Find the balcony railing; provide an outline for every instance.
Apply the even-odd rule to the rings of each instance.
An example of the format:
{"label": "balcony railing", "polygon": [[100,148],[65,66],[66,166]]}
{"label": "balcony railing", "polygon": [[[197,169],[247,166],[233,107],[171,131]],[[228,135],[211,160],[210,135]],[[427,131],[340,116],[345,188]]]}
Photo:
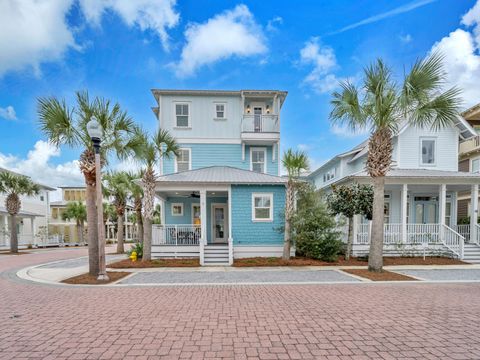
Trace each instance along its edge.
{"label": "balcony railing", "polygon": [[199,245],[201,234],[201,229],[200,225],[152,225],[152,245],[173,245],[177,246],[182,245]]}
{"label": "balcony railing", "polygon": [[244,114],[242,121],[242,132],[253,133],[279,133],[280,130],[278,118],[278,115],[266,114]]}
{"label": "balcony railing", "polygon": [[459,153],[460,155],[474,151],[480,149],[480,136],[476,136],[468,140],[461,142],[459,148]]}

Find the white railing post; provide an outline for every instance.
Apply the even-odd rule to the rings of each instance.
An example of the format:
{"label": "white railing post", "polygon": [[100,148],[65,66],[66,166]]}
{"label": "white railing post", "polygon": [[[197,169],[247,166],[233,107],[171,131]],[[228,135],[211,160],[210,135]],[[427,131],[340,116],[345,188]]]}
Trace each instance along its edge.
{"label": "white railing post", "polygon": [[402,213],[401,218],[401,238],[403,243],[407,243],[407,217],[408,195],[408,186],[407,184],[403,184],[402,188],[401,197],[401,209]]}
{"label": "white railing post", "polygon": [[445,225],[446,207],[446,184],[441,184],[439,188],[439,217],[440,231],[439,233],[440,241],[443,241],[444,234],[445,230],[444,227],[446,224]]}
{"label": "white railing post", "polygon": [[471,203],[470,214],[470,238],[473,239],[477,239],[477,226],[476,226],[478,222],[478,202],[479,188],[478,184],[473,184],[471,187],[471,200],[470,205]]}
{"label": "white railing post", "polygon": [[201,236],[199,244],[200,260],[200,265],[204,265],[204,247],[207,241],[207,228],[206,230],[207,221],[206,210],[207,212],[206,201],[206,190],[201,190],[200,193],[200,206],[201,228]]}

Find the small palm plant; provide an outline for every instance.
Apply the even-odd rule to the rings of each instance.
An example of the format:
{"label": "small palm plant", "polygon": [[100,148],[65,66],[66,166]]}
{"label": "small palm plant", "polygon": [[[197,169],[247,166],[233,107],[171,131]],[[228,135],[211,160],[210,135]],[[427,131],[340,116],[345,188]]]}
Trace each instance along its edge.
{"label": "small palm plant", "polygon": [[282,161],[283,165],[287,171],[288,177],[287,189],[286,193],[285,216],[284,240],[283,259],[287,260],[290,259],[291,243],[291,222],[295,206],[295,187],[297,179],[300,177],[302,171],[308,170],[309,164],[307,155],[302,151],[293,151],[292,149],[288,149],[284,154]]}
{"label": "small palm plant", "polygon": [[445,75],[442,64],[443,58],[439,53],[435,53],[430,56],[415,63],[409,73],[405,75],[402,85],[397,84],[392,77],[392,72],[380,58],[364,70],[363,84],[358,88],[348,81],[341,83],[342,91],[333,93],[331,103],[333,107],[330,116],[331,120],[347,126],[353,131],[364,129],[369,129],[371,133],[368,146],[368,155],[366,165],[366,170],[372,179],[374,190],[372,234],[369,257],[369,271],[382,271],[383,264],[384,212],[384,192],[385,176],[391,167],[393,147],[392,136],[396,134],[400,126],[408,124],[418,127],[428,127],[435,130],[451,124],[458,115],[461,102],[459,89],[454,87],[444,91]]}
{"label": "small palm plant", "polygon": [[84,244],[84,225],[87,218],[86,208],[85,204],[79,201],[80,202],[74,202],[68,203],[65,211],[63,212],[62,217],[63,220],[71,220],[69,219],[75,220],[76,224],[77,235],[78,237],[79,243]]}
{"label": "small palm plant", "polygon": [[29,196],[38,195],[40,189],[39,185],[32,182],[30,178],[22,175],[19,175],[6,171],[0,173],[0,193],[6,194],[5,207],[9,215],[10,248],[12,253],[18,253],[17,216],[21,209],[21,201],[20,196]]}
{"label": "small palm plant", "polygon": [[154,212],[155,184],[157,176],[155,170],[161,158],[168,158],[178,154],[178,145],[175,140],[168,131],[159,129],[155,135],[151,137],[144,135],[144,140],[142,150],[139,154],[138,160],[142,162],[145,166],[142,179],[142,186],[144,195],[143,200],[143,221],[144,235],[143,239],[144,243],[142,262],[151,260],[152,223]]}
{"label": "small palm plant", "polygon": [[87,131],[87,124],[93,115],[97,118],[103,129],[102,146],[102,163],[106,162],[110,155],[114,154],[120,159],[124,159],[136,153],[140,144],[138,128],[126,112],[122,110],[119,103],[112,105],[109,100],[97,97],[91,100],[87,92],[76,92],[76,106],[67,106],[66,102],[55,97],[39,98],[38,103],[38,114],[41,131],[47,136],[50,142],[56,146],[66,146],[72,148],[78,148],[82,151],[79,161],[79,167],[84,177],[86,185],[86,200],[88,231],[89,257],[89,273],[94,276],[98,276],[98,245],[96,201],[96,179],[95,156],[93,145]]}
{"label": "small palm plant", "polygon": [[121,171],[119,172],[110,172],[104,175],[103,179],[104,183],[103,191],[105,196],[113,199],[113,205],[115,209],[117,217],[117,253],[124,253],[124,226],[125,210],[130,193],[129,191],[130,187],[130,178],[126,172]]}

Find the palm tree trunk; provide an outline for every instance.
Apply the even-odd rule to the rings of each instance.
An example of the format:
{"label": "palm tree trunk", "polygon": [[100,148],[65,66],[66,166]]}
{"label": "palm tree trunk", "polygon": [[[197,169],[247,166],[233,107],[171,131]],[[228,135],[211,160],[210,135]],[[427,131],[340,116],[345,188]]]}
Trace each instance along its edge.
{"label": "palm tree trunk", "polygon": [[137,242],[142,243],[144,242],[143,223],[142,213],[141,210],[137,210],[139,211],[136,211],[137,225]]}
{"label": "palm tree trunk", "polygon": [[384,231],[384,186],[385,178],[383,177],[374,177],[373,182],[374,194],[372,218],[372,230],[370,246],[368,266],[370,271],[381,272],[383,267],[383,253]]}
{"label": "palm tree trunk", "polygon": [[285,222],[284,241],[283,254],[282,258],[285,260],[290,260],[291,244],[291,219],[293,211],[294,203],[294,193],[293,184],[290,180],[287,185],[286,196],[285,218]]}
{"label": "palm tree trunk", "polygon": [[95,186],[86,182],[86,207],[87,213],[88,235],[88,242],[89,264],[89,274],[93,276],[98,276],[99,270],[98,235],[97,222],[96,199],[96,191]]}
{"label": "palm tree trunk", "polygon": [[16,215],[12,214],[10,214],[10,248],[12,253],[18,253],[18,241],[17,226]]}
{"label": "palm tree trunk", "polygon": [[117,253],[124,253],[124,214],[118,214],[118,219],[117,224],[118,228],[117,233]]}
{"label": "palm tree trunk", "polygon": [[146,217],[143,221],[143,230],[144,234],[143,243],[143,254],[142,261],[147,261],[151,260],[151,250],[152,228],[152,220]]}
{"label": "palm tree trunk", "polygon": [[347,246],[345,255],[345,259],[348,261],[352,252],[353,242],[353,216],[348,219],[348,231]]}
{"label": "palm tree trunk", "polygon": [[76,224],[77,235],[78,239],[78,243],[81,244],[82,242],[82,229],[81,222],[79,221],[77,221]]}

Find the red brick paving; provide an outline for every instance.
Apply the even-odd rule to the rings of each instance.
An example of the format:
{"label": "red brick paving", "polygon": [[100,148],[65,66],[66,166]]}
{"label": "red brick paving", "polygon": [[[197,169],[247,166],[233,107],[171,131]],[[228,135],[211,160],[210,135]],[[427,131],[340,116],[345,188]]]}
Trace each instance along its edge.
{"label": "red brick paving", "polygon": [[480,286],[476,284],[374,284],[299,286],[140,287],[120,288],[70,288],[33,284],[9,279],[5,271],[22,266],[86,254],[85,249],[78,249],[21,256],[0,258],[0,359],[266,359],[480,359]]}

